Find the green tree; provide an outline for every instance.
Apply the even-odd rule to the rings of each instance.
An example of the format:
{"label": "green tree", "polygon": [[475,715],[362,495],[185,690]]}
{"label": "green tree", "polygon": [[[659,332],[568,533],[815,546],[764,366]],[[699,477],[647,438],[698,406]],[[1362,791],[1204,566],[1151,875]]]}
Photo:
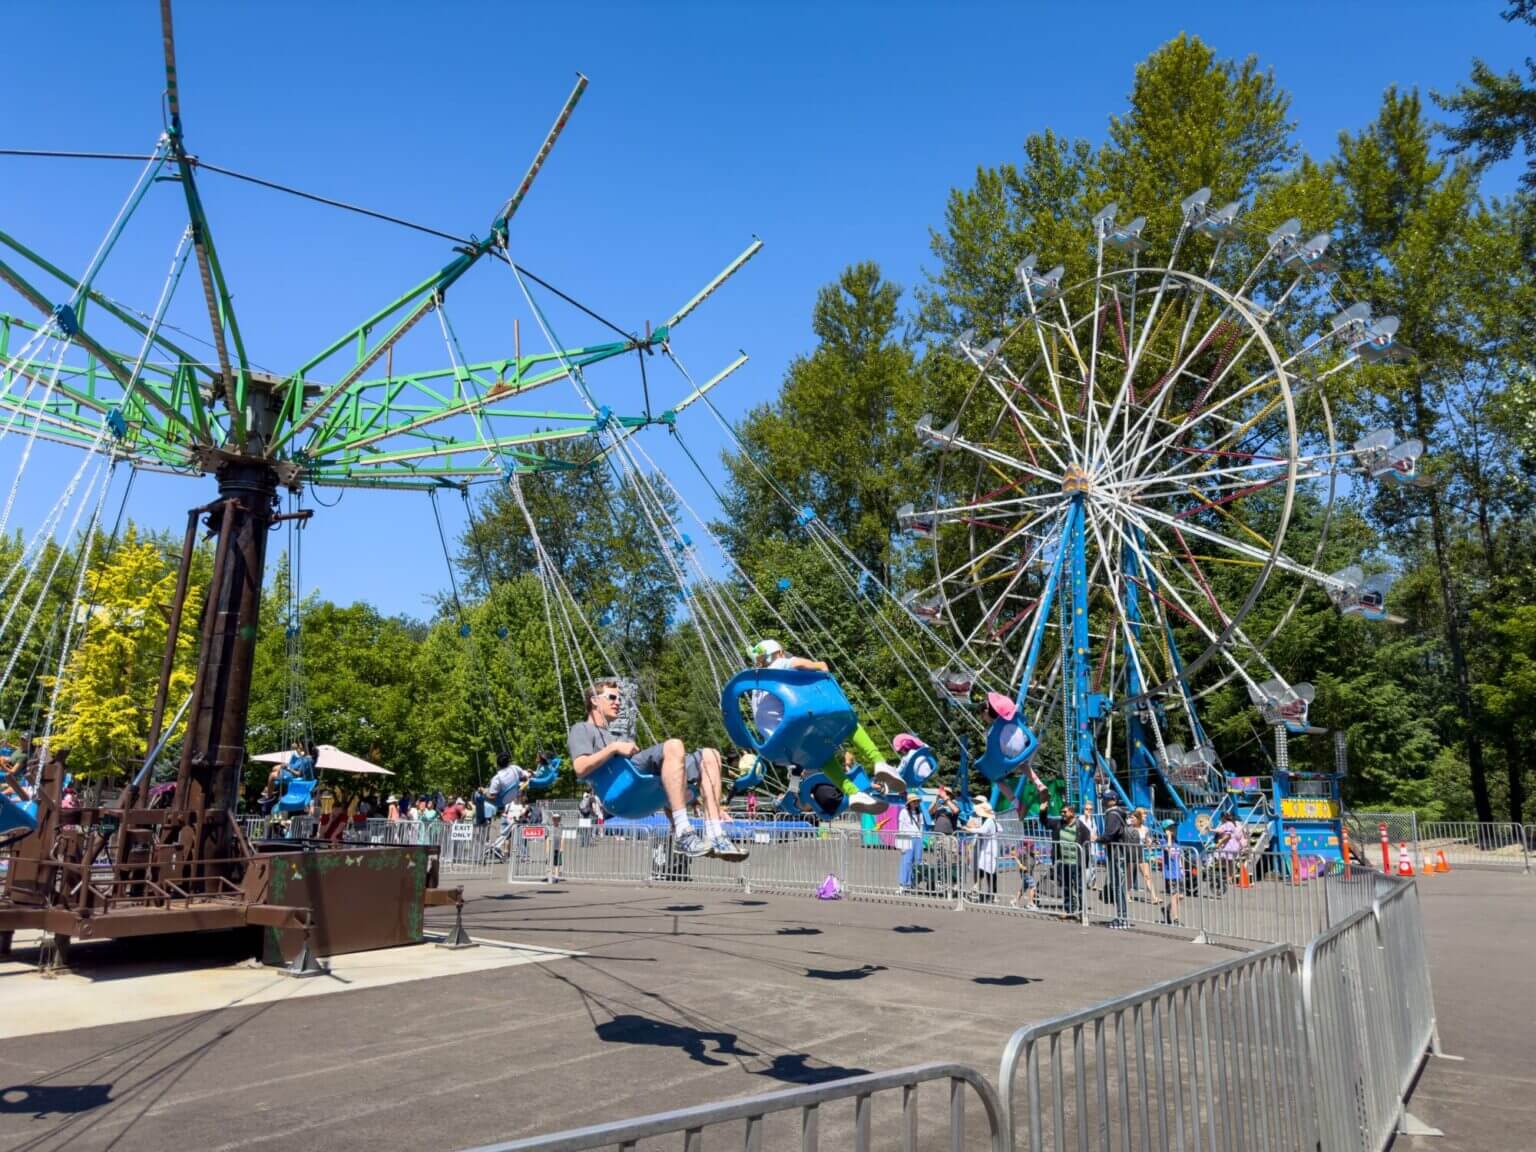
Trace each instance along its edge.
{"label": "green tree", "polygon": [[[1514,70],[1499,74],[1480,59],[1474,61],[1470,80],[1450,95],[1435,94],[1440,107],[1460,117],[1459,122],[1446,126],[1445,131],[1455,153],[1470,153],[1483,165],[1511,158],[1517,147],[1524,151],[1528,164],[1520,182],[1527,193],[1536,193],[1536,59],[1526,57],[1526,76]],[[1503,13],[1505,20],[1536,26],[1536,0],[1513,0]]]}
{"label": "green tree", "polygon": [[914,425],[928,408],[928,395],[912,351],[901,338],[898,287],[883,279],[875,263],[862,263],[847,268],[835,283],[820,289],[811,317],[818,344],[812,353],[792,361],[776,401],[753,408],[738,428],[746,449],[725,459],[729,475],[723,533],[737,557],[749,557],[769,539],[797,536],[796,513],[800,504],[809,505],[873,572],[890,573],[898,506],[923,494],[924,465],[918,458]]}
{"label": "green tree", "polygon": [[[156,541],[141,538],[131,524],[119,546],[87,575],[92,604],[77,607],[86,633],[64,667],[53,737],[56,746],[70,751],[70,769],[82,778],[111,779],[122,776],[145,755],[150,711],[148,704],[154,697],[169,633],[167,610],[175,590],[176,571]],[[167,693],[171,709],[191,690],[195,669],[201,583],[190,585]]]}

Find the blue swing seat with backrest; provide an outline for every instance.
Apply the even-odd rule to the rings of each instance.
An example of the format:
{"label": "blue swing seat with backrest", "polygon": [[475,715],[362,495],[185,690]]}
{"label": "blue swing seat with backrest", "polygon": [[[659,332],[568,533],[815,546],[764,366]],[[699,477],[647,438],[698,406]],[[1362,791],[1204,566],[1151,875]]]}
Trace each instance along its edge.
{"label": "blue swing seat with backrest", "polygon": [[745,795],[762,784],[766,773],[766,761],[761,757],[755,757],[752,766],[747,770],[736,777],[731,784],[731,796],[737,796]]}
{"label": "blue swing seat with backrest", "polygon": [[287,781],[284,791],[275,806],[277,811],[290,814],[302,813],[306,811],[312,802],[314,789],[317,783],[314,779],[292,778]]}
{"label": "blue swing seat with backrest", "polygon": [[1024,739],[1023,749],[1018,755],[1011,757],[1004,756],[1001,747],[1002,730],[1009,722],[994,720],[987,733],[985,751],[975,764],[977,771],[990,782],[996,783],[1015,775],[1028,761],[1039,747],[1038,737],[1026,725],[1020,724]]}
{"label": "blue swing seat with backrest", "polygon": [[562,757],[554,757],[538,770],[530,775],[527,785],[530,789],[538,791],[546,790],[554,785],[558,778],[562,761]]}
{"label": "blue swing seat with backrest", "polygon": [[[808,810],[823,819],[832,819],[844,812],[848,803],[848,797],[826,773],[818,772],[807,776],[800,782],[798,793],[802,810]],[[814,798],[814,789],[821,784],[830,785],[838,791],[839,799],[836,808],[828,814]]]}
{"label": "blue swing seat with backrest", "polygon": [[[840,687],[829,673],[808,670],[767,668],[741,671],[722,690],[721,703],[722,717],[731,741],[770,763],[795,766],[810,770],[826,765],[858,726],[857,717]],[[753,691],[770,692],[784,704],[783,720],[765,740],[746,724],[739,703],[742,696]]]}
{"label": "blue swing seat with backrest", "polygon": [[0,797],[0,842],[26,835],[35,830],[37,825],[37,805],[35,800],[24,800],[19,796],[9,793],[2,793]]}
{"label": "blue swing seat with backrest", "polygon": [[653,815],[668,806],[660,775],[642,771],[629,759],[615,756],[581,779],[591,786],[608,815],[626,819],[639,819]]}
{"label": "blue swing seat with backrest", "polygon": [[935,753],[930,747],[924,746],[905,753],[899,765],[899,772],[904,782],[911,788],[923,786],[931,775],[938,771],[938,764]]}

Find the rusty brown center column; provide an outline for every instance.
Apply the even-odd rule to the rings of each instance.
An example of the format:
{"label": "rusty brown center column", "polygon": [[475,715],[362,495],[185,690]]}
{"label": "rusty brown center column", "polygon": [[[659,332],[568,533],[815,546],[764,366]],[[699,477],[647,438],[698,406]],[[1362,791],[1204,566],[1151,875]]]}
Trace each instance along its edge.
{"label": "rusty brown center column", "polygon": [[[198,861],[229,860],[235,848],[226,814],[235,812],[245,760],[244,743],[269,526],[276,511],[277,474],[269,461],[247,457],[226,458],[216,470],[222,507],[209,514],[209,528],[219,535],[213,585],[208,591],[203,610],[202,645],[179,769],[176,804],[196,827],[194,852]],[[221,873],[235,879],[238,868],[197,869],[205,875]]]}

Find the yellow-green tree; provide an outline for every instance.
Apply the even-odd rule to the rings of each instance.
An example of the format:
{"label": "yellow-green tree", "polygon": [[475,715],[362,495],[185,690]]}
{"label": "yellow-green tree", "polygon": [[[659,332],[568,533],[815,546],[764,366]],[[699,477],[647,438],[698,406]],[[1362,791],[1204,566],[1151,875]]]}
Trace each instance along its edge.
{"label": "yellow-green tree", "polygon": [[[109,779],[123,774],[144,756],[150,713],[168,633],[167,611],[175,591],[176,568],[153,541],[141,540],[131,525],[120,544],[87,575],[86,587],[94,591],[88,620],[76,624],[85,627],[85,637],[66,662],[54,726],[53,746],[70,751],[70,768],[77,776]],[[201,588],[190,585],[168,693],[169,708],[174,709],[191,689],[194,673]]]}

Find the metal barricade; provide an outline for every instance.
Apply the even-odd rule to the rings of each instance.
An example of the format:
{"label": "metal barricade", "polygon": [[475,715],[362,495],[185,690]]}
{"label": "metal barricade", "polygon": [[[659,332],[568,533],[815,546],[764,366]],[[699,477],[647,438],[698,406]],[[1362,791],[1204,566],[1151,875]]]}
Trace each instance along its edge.
{"label": "metal barricade", "polygon": [[560,879],[617,883],[645,883],[650,881],[652,849],[659,838],[655,830],[643,827],[606,828],[595,826],[568,828],[562,822],[558,837],[552,837],[543,825],[516,825],[504,830],[499,829],[492,849],[494,859],[505,862],[508,882],[546,882],[552,878],[555,850],[560,852]]}
{"label": "metal barricade", "polygon": [[[676,1146],[690,1152],[703,1147],[706,1128],[716,1137],[730,1133],[729,1144],[751,1151],[786,1146],[789,1134],[804,1152],[814,1152],[821,1147],[821,1129],[837,1124],[837,1118],[823,1113],[824,1105],[851,1100],[851,1140],[838,1139],[836,1145],[866,1152],[875,1147],[900,1147],[906,1152],[939,1145],[920,1137],[919,1106],[920,1086],[934,1082],[949,1083],[944,1146],[955,1152],[976,1146],[968,1140],[966,1097],[972,1095],[982,1104],[985,1146],[996,1152],[1006,1152],[1009,1145],[996,1092],[980,1073],[961,1064],[933,1063],[772,1092],[746,1098],[669,1111],[635,1119],[602,1124],[549,1135],[485,1146],[473,1152],[578,1152],[601,1148],[636,1149],[642,1140],[680,1136]],[[876,1142],[876,1094],[900,1092],[899,1111],[894,1118],[899,1137],[882,1133]],[[786,1113],[784,1130],[770,1132],[770,1119]]]}
{"label": "metal barricade", "polygon": [[850,847],[849,837],[843,833],[820,829],[770,827],[757,829],[737,840],[752,853],[744,868],[745,885],[752,891],[804,895],[814,893],[828,875],[835,876],[846,887],[848,853],[859,849]]}
{"label": "metal barricade", "polygon": [[460,878],[490,877],[494,873],[496,861],[492,848],[499,835],[498,826],[491,824],[476,825],[468,820],[450,823],[430,825],[427,830],[439,848],[440,874]]}
{"label": "metal barricade", "polygon": [[1419,859],[1419,826],[1416,812],[1390,812],[1348,811],[1343,820],[1348,824],[1351,844],[1360,852],[1362,858],[1374,864],[1379,860],[1380,828],[1386,825],[1393,871],[1400,845],[1407,845],[1417,868]]}
{"label": "metal barricade", "polygon": [[1419,826],[1419,850],[1414,859],[1415,869],[1420,868],[1426,858],[1437,864],[1442,854],[1448,867],[1531,871],[1528,834],[1521,825],[1509,823],[1453,822],[1425,822]]}
{"label": "metal barricade", "polygon": [[1335,1151],[1377,1152],[1389,1140],[1395,1128],[1399,1102],[1396,1071],[1397,1059],[1385,959],[1377,943],[1377,923],[1370,910],[1355,914],[1308,945],[1302,968],[1303,1001],[1316,1084],[1316,1098],[1322,1147]]}
{"label": "metal barricade", "polygon": [[1007,1125],[1017,1148],[1037,1152],[1047,1149],[1102,1147],[1310,1150],[1317,1149],[1305,1032],[1299,1007],[1297,962],[1290,947],[1276,945],[1084,1010],[1018,1029],[1003,1052],[998,1081]]}
{"label": "metal barricade", "polygon": [[1199,855],[1189,849],[1173,848],[1171,859],[1165,858],[1163,847],[1155,845],[1114,843],[1093,845],[1084,891],[1084,917],[1086,922],[1104,922],[1118,926],[1174,926],[1175,919],[1185,926],[1198,926],[1192,915],[1192,884]]}
{"label": "metal barricade", "polygon": [[1252,859],[1225,859],[1211,853],[1193,865],[1199,868],[1187,899],[1185,923],[1200,930],[1201,936],[1302,946],[1329,926],[1328,876],[1293,875],[1292,862],[1285,854],[1271,853]]}
{"label": "metal barricade", "polygon": [[994,837],[970,836],[963,838],[962,853],[961,898],[965,906],[993,912],[1060,919],[1065,917],[1078,918],[1083,914],[1083,887],[1085,870],[1081,866],[1080,849],[1073,845],[1063,856],[1062,846],[1049,836],[999,834]]}
{"label": "metal barricade", "polygon": [[935,904],[959,905],[962,875],[962,846],[958,837],[931,834],[893,834],[888,847],[882,838],[872,845],[865,845],[860,836],[846,836],[845,872],[841,877],[846,895],[856,899]]}
{"label": "metal barricade", "polygon": [[1374,903],[1372,909],[1389,981],[1389,999],[1398,1064],[1398,1095],[1405,1100],[1413,1084],[1420,1063],[1426,1051],[1439,1051],[1439,1043],[1428,961],[1424,946],[1418,888],[1413,884],[1392,882]]}

